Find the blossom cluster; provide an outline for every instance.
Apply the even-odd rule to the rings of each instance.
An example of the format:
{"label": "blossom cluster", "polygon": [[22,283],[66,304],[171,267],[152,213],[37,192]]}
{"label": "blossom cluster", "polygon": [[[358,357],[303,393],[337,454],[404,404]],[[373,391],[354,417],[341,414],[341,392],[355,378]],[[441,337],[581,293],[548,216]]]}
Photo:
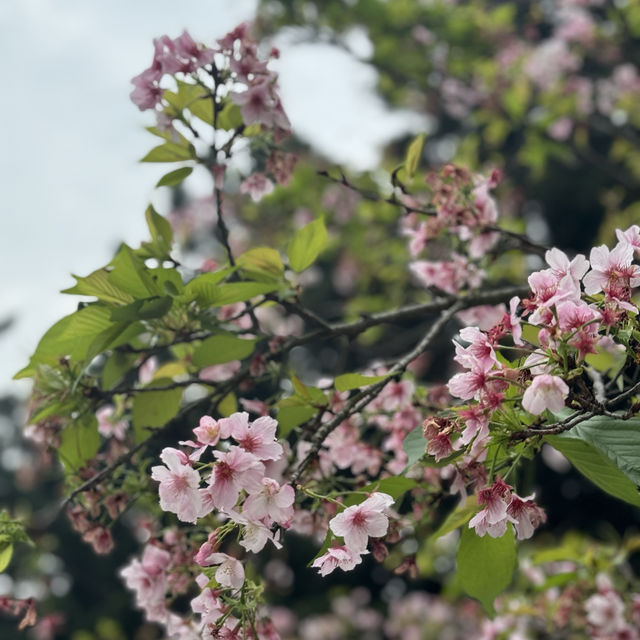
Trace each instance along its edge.
{"label": "blossom cluster", "polygon": [[[633,263],[634,255],[640,256],[640,227],[634,225],[625,231],[617,230],[618,243],[611,251],[605,245],[591,249],[589,259],[579,254],[571,260],[558,248],[546,252],[547,268],[529,275],[530,296],[524,300],[513,298],[500,321],[482,330],[476,326],[466,327],[458,333],[467,346],[455,341],[455,360],[464,370],[449,379],[448,388],[451,395],[469,403],[457,410],[456,416],[430,418],[423,423],[428,453],[440,461],[457,452],[466,452],[461,461],[455,462],[455,473],[464,478],[466,468],[484,460],[491,437],[491,426],[505,420],[507,405],[519,400],[525,428],[530,422],[526,415],[539,416],[548,410],[557,416],[567,407],[584,410],[604,402],[601,374],[584,362],[587,356],[601,352],[625,351],[626,346],[616,334],[638,310],[632,300],[633,289],[640,286],[640,266]],[[530,538],[535,527],[545,520],[544,515],[531,498],[522,499],[510,491],[510,487],[498,478],[491,487],[478,492],[479,503],[486,506],[469,522],[479,535],[489,534],[497,538],[504,533],[507,522],[514,523],[519,538]],[[577,389],[574,382],[582,367],[587,367],[593,380],[591,389],[585,389],[584,380]],[[521,357],[513,362],[501,353],[517,352]],[[529,341],[523,340],[523,328],[526,324],[530,328]]]}
{"label": "blossom cluster", "polygon": [[418,212],[413,212],[402,221],[403,233],[409,237],[409,250],[412,257],[418,256],[426,247],[428,242],[437,239],[446,232],[457,237],[460,248],[444,260],[417,260],[409,264],[410,270],[418,282],[425,287],[433,287],[453,296],[465,288],[477,288],[487,276],[477,262],[497,243],[498,235],[492,228],[496,223],[498,215],[496,202],[489,192],[500,182],[500,173],[494,170],[488,177],[474,176],[464,169],[448,164],[439,172],[432,172],[426,177],[430,193],[429,199],[435,210],[435,214],[420,222]]}

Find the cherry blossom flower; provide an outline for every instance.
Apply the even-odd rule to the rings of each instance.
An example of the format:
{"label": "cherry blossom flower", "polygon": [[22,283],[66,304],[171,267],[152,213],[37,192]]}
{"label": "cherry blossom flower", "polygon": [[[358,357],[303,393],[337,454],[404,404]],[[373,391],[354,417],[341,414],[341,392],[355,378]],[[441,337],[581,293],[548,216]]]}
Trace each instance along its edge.
{"label": "cherry blossom flower", "polygon": [[253,455],[236,446],[232,446],[228,452],[214,451],[217,462],[214,466],[209,482],[209,487],[203,491],[205,503],[213,506],[220,510],[225,511],[233,508],[242,489],[246,489],[250,493],[256,493],[262,490],[262,481],[265,469],[263,464]]}
{"label": "cherry blossom flower", "polygon": [[246,91],[240,92],[232,92],[230,95],[232,101],[236,104],[241,107],[241,111],[244,122],[248,125],[253,124],[263,124],[271,128],[275,123],[275,118],[274,111],[277,105],[273,92],[272,82],[264,81],[252,85]]}
{"label": "cherry blossom flower", "polygon": [[282,546],[272,531],[267,527],[259,523],[247,521],[242,530],[242,538],[239,543],[243,547],[249,552],[257,553],[261,551],[269,540],[273,543],[276,548],[280,549]]}
{"label": "cherry blossom flower", "polygon": [[547,374],[543,374],[534,377],[532,384],[526,390],[522,399],[522,406],[530,413],[534,415],[540,415],[544,410],[548,409],[553,412],[559,412],[565,405],[564,399],[566,398],[569,392],[569,388],[562,378]]}
{"label": "cherry blossom flower", "polygon": [[591,249],[590,260],[592,269],[583,279],[586,294],[592,295],[603,291],[608,299],[616,302],[620,307],[629,311],[637,311],[636,307],[629,302],[631,295],[631,288],[640,286],[640,266],[632,265],[634,250],[634,246],[627,242],[619,242],[611,252],[605,245]]}
{"label": "cherry blossom flower", "polygon": [[134,558],[129,565],[120,570],[120,574],[124,579],[128,588],[135,592],[138,606],[145,608],[158,602],[163,601],[167,588],[166,570],[170,563],[171,557],[168,552],[153,545],[147,543],[141,561]]}
{"label": "cherry blossom flower", "polygon": [[640,257],[640,226],[636,225],[631,225],[625,232],[617,228],[616,233],[619,242],[629,244],[632,246],[637,257]]}
{"label": "cherry blossom flower", "polygon": [[109,438],[112,437],[121,441],[125,439],[125,433],[129,426],[127,420],[114,420],[113,417],[116,409],[111,405],[105,405],[96,411],[96,416],[98,423],[98,432],[105,437]]}
{"label": "cherry blossom flower", "polygon": [[251,198],[255,202],[259,202],[264,196],[273,192],[274,186],[272,182],[268,179],[264,173],[257,172],[252,174],[244,180],[240,186],[240,192],[244,194],[249,194]]}
{"label": "cherry blossom flower", "polygon": [[198,427],[194,428],[193,431],[199,443],[204,445],[215,446],[219,440],[229,438],[230,434],[230,425],[222,420],[218,421],[207,415],[201,417]]}
{"label": "cherry blossom flower", "polygon": [[153,479],[160,482],[159,491],[160,505],[163,510],[175,513],[181,521],[195,523],[198,517],[202,515],[202,503],[199,491],[200,474],[189,465],[187,457],[181,452],[175,449],[166,447],[159,456],[166,466],[154,466],[151,470]]}
{"label": "cherry blossom flower", "polygon": [[461,338],[465,341],[470,343],[468,347],[463,348],[461,345],[454,341],[456,352],[455,361],[461,364],[466,368],[485,371],[486,372],[492,369],[494,365],[498,364],[494,349],[486,334],[476,327],[465,327],[459,333]]}
{"label": "cherry blossom flower", "polygon": [[201,565],[206,566],[219,565],[215,575],[215,578],[220,585],[224,587],[229,587],[235,589],[241,588],[244,583],[245,575],[243,566],[241,562],[235,558],[224,553],[214,552],[204,559]]}
{"label": "cherry blossom flower", "polygon": [[283,455],[283,446],[276,442],[277,421],[268,416],[259,417],[250,425],[248,413],[243,412],[235,414],[227,419],[231,427],[231,435],[245,451],[252,454],[260,460],[277,460]]}
{"label": "cherry blossom flower", "polygon": [[295,493],[293,487],[287,484],[281,487],[277,481],[266,477],[262,479],[263,488],[259,493],[255,493],[249,496],[243,504],[242,514],[252,521],[262,521],[266,519],[269,525],[272,521],[283,525],[291,520],[293,516],[293,503],[295,499]]}
{"label": "cherry blossom flower", "polygon": [[604,593],[594,594],[585,601],[584,605],[588,622],[594,627],[598,637],[606,638],[613,637],[627,625],[624,619],[624,603],[618,594],[615,591],[611,590]]}
{"label": "cherry blossom flower", "polygon": [[497,538],[505,534],[508,521],[513,523],[517,522],[507,511],[511,498],[511,487],[505,483],[499,476],[493,485],[487,489],[483,489],[478,492],[478,502],[486,506],[474,516],[469,522],[469,528],[475,528],[476,534],[482,538],[487,532],[491,537]]}
{"label": "cherry blossom flower", "polygon": [[336,546],[328,549],[325,554],[315,559],[311,566],[314,568],[319,568],[320,575],[324,577],[332,572],[337,568],[347,571],[351,570],[356,566],[362,562],[362,555],[369,553],[365,550],[358,552],[353,551],[349,546]]}
{"label": "cherry blossom flower", "polygon": [[515,494],[513,494],[506,513],[514,519],[514,526],[518,539],[527,539],[531,537],[538,526],[546,521],[546,515],[542,509],[533,501],[534,495],[525,498],[521,498]]}
{"label": "cherry blossom flower", "polygon": [[329,524],[331,530],[335,535],[343,537],[346,545],[352,552],[359,553],[365,550],[369,537],[382,537],[387,533],[389,521],[384,512],[395,502],[392,497],[385,493],[375,492],[361,504],[349,507],[332,519]]}

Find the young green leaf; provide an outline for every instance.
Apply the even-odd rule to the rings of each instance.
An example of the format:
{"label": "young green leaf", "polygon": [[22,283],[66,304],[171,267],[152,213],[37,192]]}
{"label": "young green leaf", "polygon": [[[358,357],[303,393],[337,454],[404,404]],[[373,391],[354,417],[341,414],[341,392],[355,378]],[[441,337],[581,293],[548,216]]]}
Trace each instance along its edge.
{"label": "young green leaf", "polygon": [[403,449],[408,457],[407,466],[409,466],[420,460],[425,455],[427,442],[423,434],[422,425],[419,425],[406,435],[402,443]]}
{"label": "young green leaf", "polygon": [[492,616],[495,614],[494,603],[495,598],[510,584],[516,564],[516,551],[514,534],[511,525],[507,525],[507,532],[500,538],[494,538],[487,534],[483,537],[477,536],[474,530],[463,526],[457,557],[458,578],[462,587],[468,595],[480,601],[487,613]]}
{"label": "young green leaf", "polygon": [[281,280],[284,272],[284,267],[279,253],[275,249],[268,247],[257,247],[247,251],[239,256],[236,260],[238,266],[249,278],[263,282],[271,282]]}
{"label": "young green leaf", "polygon": [[408,176],[411,179],[414,175],[419,163],[424,142],[424,134],[420,134],[412,141],[408,148],[405,161],[405,169]]}
{"label": "young green leaf", "polygon": [[291,268],[297,272],[303,271],[311,265],[316,259],[325,246],[327,241],[327,233],[323,218],[318,218],[296,231],[287,249],[287,254]]}
{"label": "young green leaf", "polygon": [[436,539],[451,532],[465,524],[473,517],[480,507],[476,496],[472,495],[467,497],[466,501],[458,505],[454,511],[450,513],[437,530],[431,536],[432,539]]}
{"label": "young green leaf", "polygon": [[387,377],[386,375],[372,376],[367,376],[356,373],[348,373],[335,377],[334,384],[335,388],[340,392],[351,390],[370,385],[383,380]]}
{"label": "young green leaf", "polygon": [[97,421],[92,413],[86,416],[81,421],[80,419],[67,426],[62,430],[61,437],[61,444],[58,450],[58,455],[68,470],[75,470],[81,467],[86,462],[94,457],[98,450],[100,445],[100,436],[97,430]]}
{"label": "young green leaf", "polygon": [[148,152],[140,161],[143,162],[156,162],[160,163],[171,162],[178,162],[187,160],[191,160],[195,158],[195,151],[192,145],[185,147],[173,142],[168,142],[155,147]]}
{"label": "young green leaf", "polygon": [[253,351],[255,347],[255,340],[251,340],[239,338],[231,334],[222,334],[210,337],[203,341],[196,349],[193,355],[193,361],[196,366],[202,367],[229,362],[233,360],[241,360],[249,356]]}
{"label": "young green leaf", "polygon": [[169,378],[154,380],[149,386],[161,388],[157,391],[147,391],[136,393],[133,402],[132,419],[135,442],[141,442],[152,434],[145,428],[150,427],[162,427],[178,413],[182,395],[182,389],[161,389],[174,382]]}
{"label": "young green leaf", "polygon": [[166,186],[175,186],[179,184],[183,181],[192,173],[193,169],[192,167],[182,167],[166,174],[158,181],[156,185],[157,187]]}

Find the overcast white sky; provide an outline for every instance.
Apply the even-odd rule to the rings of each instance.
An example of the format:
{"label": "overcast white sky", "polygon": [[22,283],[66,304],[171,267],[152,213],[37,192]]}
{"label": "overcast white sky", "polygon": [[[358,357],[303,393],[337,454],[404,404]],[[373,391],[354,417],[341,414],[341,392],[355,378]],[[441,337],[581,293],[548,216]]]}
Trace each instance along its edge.
{"label": "overcast white sky", "polygon": [[[164,167],[137,163],[153,143],[143,126],[153,123],[129,101],[130,78],[148,66],[152,55],[152,38],[165,33],[175,38],[186,27],[195,38],[209,43],[255,13],[256,0],[0,0],[0,73],[1,83],[0,118],[3,147],[0,156],[0,203],[3,229],[0,233],[0,321],[13,316],[13,327],[0,335],[0,390],[28,391],[28,383],[8,382],[15,371],[24,365],[42,333],[61,316],[74,310],[77,299],[57,292],[73,283],[70,272],[84,275],[109,261],[117,244],[123,240],[136,245],[147,236],[143,213]],[[372,93],[376,74],[362,62],[326,45],[285,46],[279,65],[284,105],[298,134],[337,162],[359,169],[375,167],[382,143],[408,129],[417,130],[420,122],[404,113],[388,113]]]}

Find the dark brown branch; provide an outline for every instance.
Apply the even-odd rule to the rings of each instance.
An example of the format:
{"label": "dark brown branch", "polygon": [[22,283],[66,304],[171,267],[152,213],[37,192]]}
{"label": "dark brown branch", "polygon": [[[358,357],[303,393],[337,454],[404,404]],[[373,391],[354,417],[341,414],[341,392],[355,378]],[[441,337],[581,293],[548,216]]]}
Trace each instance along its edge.
{"label": "dark brown branch", "polygon": [[374,202],[383,202],[395,206],[401,207],[407,211],[430,216],[435,216],[437,212],[434,207],[424,208],[417,208],[402,202],[394,196],[386,198],[378,193],[373,191],[366,191],[350,183],[341,171],[341,178],[336,178],[332,176],[326,171],[320,170],[317,174],[326,178],[332,182],[339,184],[359,194],[363,199]]}
{"label": "dark brown branch", "polygon": [[524,297],[530,293],[530,288],[523,286],[514,286],[468,294],[460,298],[450,297],[438,299],[422,304],[410,305],[390,311],[386,311],[364,316],[356,321],[332,324],[327,327],[287,341],[284,346],[285,350],[289,350],[296,346],[306,344],[316,339],[330,338],[344,335],[352,337],[357,335],[372,327],[382,324],[389,324],[423,317],[433,313],[438,313],[447,309],[457,300],[460,304],[458,311],[480,305],[495,304],[508,301],[513,296]]}

